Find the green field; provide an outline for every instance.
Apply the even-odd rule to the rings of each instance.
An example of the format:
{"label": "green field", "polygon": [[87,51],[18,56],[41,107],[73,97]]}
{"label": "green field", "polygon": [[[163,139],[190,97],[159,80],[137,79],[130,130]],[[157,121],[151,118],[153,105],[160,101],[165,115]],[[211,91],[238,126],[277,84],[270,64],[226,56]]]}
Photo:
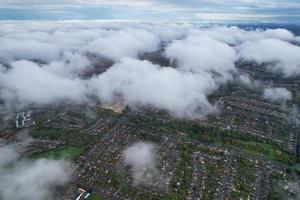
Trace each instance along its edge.
{"label": "green field", "polygon": [[65,159],[74,160],[80,156],[86,149],[86,147],[65,146],[64,146],[60,147],[59,147],[53,150],[48,151],[44,151],[40,153],[34,154],[31,158],[35,159],[44,158],[59,159],[63,158]]}
{"label": "green field", "polygon": [[96,107],[96,112],[99,117],[114,118],[118,117],[122,114],[114,112],[110,110],[98,107],[97,109]]}
{"label": "green field", "polygon": [[273,172],[270,176],[270,188],[268,196],[268,200],[288,200],[289,198],[288,193],[283,189],[283,185],[279,182],[282,181],[285,179],[281,174]]}
{"label": "green field", "polygon": [[104,199],[100,194],[96,193],[92,193],[91,196],[86,200],[104,200]]}
{"label": "green field", "polygon": [[205,187],[203,190],[203,195],[202,199],[207,200],[215,199],[214,198],[218,184],[218,177],[220,176],[221,170],[221,166],[220,161],[206,160],[204,166],[205,164],[205,169],[207,176],[207,177],[204,182]]}
{"label": "green field", "polygon": [[247,200],[252,191],[251,186],[255,180],[255,168],[253,163],[246,159],[241,157],[238,157],[237,162],[237,166],[236,171],[237,169],[234,179],[234,191],[231,192],[229,200],[230,199],[243,200]]}
{"label": "green field", "polygon": [[[190,183],[192,176],[193,170],[192,165],[193,167],[192,154],[190,146],[184,145],[182,145],[181,152],[181,159],[180,159],[174,174],[174,176],[172,180],[170,185],[171,187],[171,193],[169,194],[164,198],[161,199],[166,200],[172,200],[176,199],[180,200],[185,198],[186,197],[188,192],[188,188],[190,187]],[[176,185],[179,181],[180,185]]]}
{"label": "green field", "polygon": [[50,150],[46,149],[42,150],[42,152],[33,154],[31,157],[36,159],[39,158],[56,158],[54,159],[64,158],[74,160],[80,156],[81,154],[85,152],[93,141],[93,137],[89,135],[85,134],[81,134],[71,131],[65,131],[58,129],[33,129],[28,133],[34,138],[53,140],[64,142],[64,144],[54,149]]}
{"label": "green field", "polygon": [[276,143],[273,143],[260,137],[249,134],[251,133],[247,133],[236,131],[228,131],[210,127],[202,124],[197,124],[196,122],[186,121],[171,121],[164,124],[154,120],[152,121],[146,120],[142,118],[134,118],[133,121],[137,127],[146,128],[159,132],[173,135],[179,132],[186,133],[186,136],[182,136],[183,139],[192,140],[196,140],[207,144],[214,145],[227,148],[231,148],[236,149],[241,152],[262,156],[272,161],[281,162],[287,164],[292,164],[296,162],[296,156],[289,153]]}

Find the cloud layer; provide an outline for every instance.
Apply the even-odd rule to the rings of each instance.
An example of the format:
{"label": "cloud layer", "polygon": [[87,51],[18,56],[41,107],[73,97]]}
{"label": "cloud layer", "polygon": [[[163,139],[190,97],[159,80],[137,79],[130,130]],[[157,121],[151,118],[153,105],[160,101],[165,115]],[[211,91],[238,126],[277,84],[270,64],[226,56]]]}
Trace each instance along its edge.
{"label": "cloud layer", "polygon": [[269,63],[268,68],[272,71],[282,73],[286,76],[291,76],[295,74],[299,74],[300,70],[300,47],[278,39],[266,39],[264,40],[249,42],[244,43],[240,48],[240,55],[243,59],[257,62],[258,64]]}
{"label": "cloud layer", "polygon": [[[120,102],[136,107],[149,106],[166,110],[177,117],[202,117],[210,113],[215,112],[217,108],[207,100],[207,96],[211,94],[222,85],[234,79],[238,72],[235,65],[240,60],[264,65],[268,71],[278,73],[285,77],[300,75],[300,47],[296,45],[299,37],[284,29],[250,30],[246,31],[237,27],[216,26],[212,27],[203,27],[199,24],[185,23],[154,23],[102,21],[42,23],[33,21],[24,23],[16,22],[1,22],[0,39],[0,90],[0,96],[7,104],[20,105],[37,104],[42,105],[60,102],[85,103],[96,99],[106,102]],[[170,65],[164,66],[141,60],[145,52],[151,53],[156,52],[170,61]]]}

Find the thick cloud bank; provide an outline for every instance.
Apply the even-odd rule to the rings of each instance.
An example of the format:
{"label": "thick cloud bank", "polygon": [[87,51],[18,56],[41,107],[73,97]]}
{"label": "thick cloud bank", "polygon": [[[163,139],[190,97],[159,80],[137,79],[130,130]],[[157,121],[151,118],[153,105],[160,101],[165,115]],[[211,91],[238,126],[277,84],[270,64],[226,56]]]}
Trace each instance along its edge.
{"label": "thick cloud bank", "polygon": [[132,176],[134,184],[137,185],[141,184],[144,185],[151,185],[154,178],[158,176],[159,172],[156,166],[157,165],[155,145],[150,143],[138,142],[125,149],[123,152],[123,160],[124,164],[130,166],[131,168]]}
{"label": "thick cloud bank", "polygon": [[282,73],[286,76],[291,76],[300,74],[300,47],[291,44],[287,42],[276,39],[266,39],[258,41],[250,42],[246,42],[240,46],[240,55],[243,59],[257,62],[259,64],[268,63],[268,69],[272,71]]}
{"label": "thick cloud bank", "polygon": [[84,84],[81,80],[77,80],[63,77],[51,72],[47,71],[47,69],[41,67],[34,62],[22,60],[22,61],[11,62],[11,68],[6,71],[5,74],[0,74],[0,81],[2,88],[1,93],[6,101],[16,101],[20,103],[31,103],[42,104],[49,103],[57,101],[70,100],[77,102],[83,101],[85,98],[85,89]]}
{"label": "thick cloud bank", "polygon": [[[217,110],[216,106],[208,101],[207,96],[211,94],[222,85],[233,79],[238,72],[235,65],[239,60],[261,64],[271,72],[279,73],[286,77],[300,75],[300,47],[296,45],[299,37],[284,29],[250,30],[244,30],[237,27],[201,27],[201,25],[186,23],[157,23],[97,21],[77,22],[21,22],[1,22],[0,39],[0,98],[10,105],[16,106],[32,104],[47,104],[63,102],[84,103],[97,99],[106,102],[113,102],[120,101],[125,104],[142,107],[149,106],[166,110],[177,117],[202,117]],[[169,60],[170,66],[160,66],[166,64],[156,65],[148,61],[142,61],[143,53],[159,52],[163,58]]]}
{"label": "thick cloud bank", "polygon": [[161,67],[153,64],[147,61],[141,61],[124,57],[121,62],[115,65],[103,74],[91,80],[91,88],[95,87],[95,92],[101,100],[110,101],[120,98],[131,105],[150,105],[159,108],[163,108],[174,114],[181,116],[191,116],[198,108],[202,114],[207,113],[214,109],[210,104],[206,98],[206,94],[213,90],[217,87],[212,77],[208,75],[196,74],[189,72],[182,72],[176,69],[169,67]]}
{"label": "thick cloud bank", "polygon": [[24,143],[18,143],[10,145],[0,146],[0,199],[5,200],[36,200],[53,199],[52,190],[54,186],[62,185],[70,180],[72,169],[71,164],[67,162],[62,160],[55,160],[43,159],[32,161],[25,161],[19,160],[20,153],[24,150]]}
{"label": "thick cloud bank", "polygon": [[230,75],[230,71],[235,71],[234,63],[237,59],[236,53],[234,49],[228,45],[212,38],[210,36],[198,33],[199,34],[193,34],[182,40],[177,40],[172,43],[167,47],[166,52],[167,57],[174,60],[178,62],[178,68],[184,71],[189,71],[193,72],[197,74],[201,74],[212,77],[211,74],[214,73],[221,76],[226,80],[228,75]]}

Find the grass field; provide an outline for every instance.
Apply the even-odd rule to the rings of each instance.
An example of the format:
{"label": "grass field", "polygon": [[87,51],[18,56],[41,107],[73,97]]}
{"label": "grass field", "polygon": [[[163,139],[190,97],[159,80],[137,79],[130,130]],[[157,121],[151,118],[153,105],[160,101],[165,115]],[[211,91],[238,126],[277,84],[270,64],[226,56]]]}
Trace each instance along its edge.
{"label": "grass field", "polygon": [[89,135],[85,134],[80,134],[75,132],[65,131],[58,129],[33,129],[28,133],[34,138],[39,138],[43,139],[56,140],[64,142],[64,144],[55,149],[51,150],[46,149],[40,153],[37,153],[31,156],[33,158],[52,158],[56,159],[63,158],[67,159],[74,160],[87,150],[90,145],[93,141],[93,137]]}
{"label": "grass field", "polygon": [[74,160],[82,154],[86,149],[86,147],[67,146],[66,146],[61,146],[63,147],[59,147],[53,150],[47,151],[45,151],[41,153],[34,154],[31,158],[36,159],[43,158],[60,159],[62,158],[70,160]]}
{"label": "grass field", "polygon": [[122,114],[118,113],[117,113],[110,110],[98,107],[97,109],[96,107],[96,112],[98,116],[105,117],[109,118],[110,117],[114,117],[112,118],[118,117]]}
{"label": "grass field", "polygon": [[100,194],[96,193],[92,193],[92,195],[86,200],[104,200],[104,199]]}
{"label": "grass field", "polygon": [[161,133],[170,134],[176,134],[176,132],[181,132],[186,133],[186,139],[190,139],[199,141],[205,143],[223,147],[236,149],[239,151],[256,155],[263,156],[268,159],[272,161],[281,162],[287,164],[292,164],[296,162],[296,157],[288,152],[276,143],[273,143],[260,137],[252,135],[250,133],[235,131],[227,131],[215,128],[214,128],[188,121],[173,121],[163,124],[155,120],[151,121],[147,121],[142,118],[137,118],[133,120],[135,124],[138,127],[151,129]]}

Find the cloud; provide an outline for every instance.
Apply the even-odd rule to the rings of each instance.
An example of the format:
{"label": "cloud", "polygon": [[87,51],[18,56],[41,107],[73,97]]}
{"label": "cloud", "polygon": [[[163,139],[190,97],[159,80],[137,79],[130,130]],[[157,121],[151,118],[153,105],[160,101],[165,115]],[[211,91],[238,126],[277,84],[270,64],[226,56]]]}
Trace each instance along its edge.
{"label": "cloud", "polygon": [[299,126],[300,124],[300,115],[299,110],[297,106],[294,106],[291,110],[288,116],[288,118],[289,122],[290,122],[296,125],[297,126]]}
{"label": "cloud", "polygon": [[237,77],[237,81],[241,84],[247,87],[249,87],[255,85],[254,81],[250,79],[249,75],[245,74],[242,74]]}
{"label": "cloud", "polygon": [[157,167],[157,163],[156,146],[151,143],[139,142],[134,144],[133,144],[125,149],[123,152],[123,160],[124,164],[130,166],[131,168],[132,176],[134,185],[151,185],[153,180],[154,179],[159,175],[159,171]]}
{"label": "cloud", "polygon": [[70,163],[66,161],[60,160],[56,160],[42,159],[33,161],[19,160],[20,154],[24,149],[24,143],[20,143],[12,144],[8,145],[0,146],[0,198],[4,200],[8,200],[12,199],[17,200],[38,200],[49,199],[53,198],[51,191],[54,186],[62,185],[69,181],[71,176],[72,171],[72,167]]}
{"label": "cloud", "polygon": [[61,101],[70,101],[79,103],[87,100],[85,93],[84,81],[76,79],[70,79],[64,78],[48,71],[35,63],[28,61],[17,61],[12,63],[11,64],[11,68],[4,72],[0,72],[1,97],[8,103],[24,104],[24,105],[32,103],[37,104],[44,104],[53,103]]}
{"label": "cloud", "polygon": [[18,41],[14,40],[8,40],[1,40],[0,45],[0,59],[5,62],[14,61],[12,60],[21,59],[27,59],[29,60],[40,59],[44,61],[50,61],[58,58],[60,52],[58,47],[54,45],[49,43],[36,41],[32,40],[22,40]]}
{"label": "cloud", "polygon": [[210,74],[214,73],[216,77],[225,80],[229,79],[230,72],[235,70],[235,61],[237,60],[237,56],[235,50],[231,47],[210,37],[210,36],[195,32],[195,33],[183,40],[178,40],[168,45],[165,52],[167,57],[177,62],[177,65],[180,70],[193,72],[199,74]]}
{"label": "cloud", "polygon": [[0,158],[0,167],[4,167],[4,166],[13,162],[18,159],[19,155],[21,151],[22,149],[23,151],[24,145],[22,144],[11,144],[13,145],[9,145],[0,147],[0,153],[1,151]]}
{"label": "cloud", "polygon": [[299,75],[300,73],[300,47],[296,46],[284,41],[277,39],[265,39],[263,40],[246,42],[239,47],[239,55],[242,59],[255,62],[261,64],[267,63],[268,67],[267,68],[271,71],[278,72],[283,74],[288,77],[288,76]]}
{"label": "cloud", "polygon": [[273,102],[277,102],[282,103],[292,99],[292,93],[285,88],[268,88],[264,90],[263,97],[268,100]]}
{"label": "cloud", "polygon": [[190,72],[182,72],[170,67],[162,67],[153,64],[147,61],[142,61],[129,58],[123,58],[120,63],[118,63],[113,66],[104,73],[92,79],[90,85],[102,101],[111,101],[118,100],[131,105],[134,107],[139,106],[153,106],[157,108],[164,109],[177,116],[182,117],[200,117],[215,110],[214,106],[209,103],[206,96],[218,87],[212,77],[208,74],[194,74]]}
{"label": "cloud", "polygon": [[264,36],[267,38],[272,38],[281,40],[286,41],[293,41],[295,38],[294,34],[287,30],[285,29],[279,28],[277,29],[268,29],[263,32]]}
{"label": "cloud", "polygon": [[45,70],[46,71],[51,72],[58,75],[63,77],[74,78],[78,77],[83,75],[90,70],[94,70],[92,64],[88,58],[78,53],[65,52],[60,60],[51,62],[49,65],[42,65]]}
{"label": "cloud", "polygon": [[154,51],[158,49],[160,41],[158,37],[152,33],[144,30],[136,29],[132,29],[126,30],[121,31],[110,31],[108,37],[101,37],[90,43],[83,49],[88,52],[92,51],[93,53],[97,53],[101,55],[111,59],[117,61],[124,57],[131,57],[136,58],[140,52],[145,52]]}
{"label": "cloud", "polygon": [[[0,47],[0,98],[12,106],[34,104],[41,105],[64,102],[80,104],[96,99],[105,102],[113,102],[120,101],[133,107],[152,107],[165,110],[177,117],[201,118],[217,110],[216,106],[211,104],[206,98],[221,86],[241,75],[236,68],[236,63],[240,61],[249,61],[267,65],[267,69],[272,73],[281,73],[286,77],[294,76],[300,74],[299,47],[295,43],[299,37],[284,29],[263,29],[245,30],[237,27],[215,26],[205,26],[201,24],[184,22],[178,23],[161,22],[157,23],[125,21],[107,21],[43,22],[32,21],[28,22],[1,22],[0,39],[0,44],[7,44]],[[160,65],[156,65],[148,61],[141,61],[147,57],[142,55],[146,52],[163,57],[171,62],[159,62],[160,57],[156,59]],[[239,81],[249,86],[250,81],[255,85],[260,84],[242,75]]]}
{"label": "cloud", "polygon": [[144,0],[120,0],[116,1],[102,0],[46,0],[42,1],[36,0],[17,0],[19,1],[11,0],[2,0],[2,4],[7,5],[71,5],[69,4],[78,5],[106,5],[123,6],[146,7],[144,6],[154,5],[154,4],[159,1],[152,0],[148,1]]}
{"label": "cloud", "polygon": [[296,39],[295,35],[289,31],[285,29],[277,28],[279,29],[268,29],[264,30],[260,28],[252,30],[245,30],[235,26],[212,26],[214,27],[202,28],[200,30],[196,30],[196,32],[208,35],[213,38],[221,42],[227,43],[228,44],[232,46],[236,46],[240,44],[242,44],[246,42],[255,42],[260,41],[266,39],[276,39],[290,42],[294,42]]}

